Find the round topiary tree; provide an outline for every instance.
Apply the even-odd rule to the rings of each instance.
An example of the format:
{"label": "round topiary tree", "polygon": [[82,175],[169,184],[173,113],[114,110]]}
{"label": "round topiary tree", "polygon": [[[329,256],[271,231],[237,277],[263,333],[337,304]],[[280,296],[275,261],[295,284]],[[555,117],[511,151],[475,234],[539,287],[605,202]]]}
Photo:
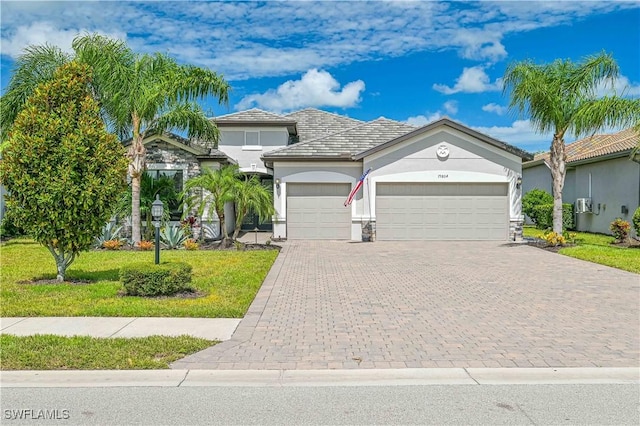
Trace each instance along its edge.
{"label": "round topiary tree", "polygon": [[90,248],[94,239],[112,214],[113,208],[126,189],[127,161],[124,148],[113,134],[108,133],[100,114],[100,107],[91,94],[91,73],[87,66],[72,62],[57,69],[53,80],[38,87],[17,117],[4,150],[0,170],[3,185],[8,189],[7,205],[14,215],[14,220],[34,239],[48,248],[57,263],[57,281],[64,281],[67,268],[81,252]]}

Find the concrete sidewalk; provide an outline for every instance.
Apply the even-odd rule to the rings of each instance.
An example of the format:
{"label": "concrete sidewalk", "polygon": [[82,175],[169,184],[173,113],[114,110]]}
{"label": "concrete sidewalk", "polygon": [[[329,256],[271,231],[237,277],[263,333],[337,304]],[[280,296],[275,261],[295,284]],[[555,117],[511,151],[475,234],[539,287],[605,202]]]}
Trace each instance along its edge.
{"label": "concrete sidewalk", "polygon": [[21,336],[40,334],[49,334],[67,336],[72,336],[76,335],[98,337],[141,337],[155,335],[171,336],[188,335],[205,339],[222,341],[229,340],[239,323],[241,319],[209,318],[181,318],[139,317],[9,317],[0,319],[0,334],[9,334]]}

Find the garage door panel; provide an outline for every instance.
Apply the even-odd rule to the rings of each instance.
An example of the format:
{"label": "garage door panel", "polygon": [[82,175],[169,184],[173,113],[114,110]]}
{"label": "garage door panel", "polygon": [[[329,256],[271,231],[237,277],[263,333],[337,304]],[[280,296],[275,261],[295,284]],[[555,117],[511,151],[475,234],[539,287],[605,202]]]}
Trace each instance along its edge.
{"label": "garage door panel", "polygon": [[377,240],[502,240],[507,239],[508,229],[508,208],[507,185],[487,183],[477,184],[400,183],[386,184],[378,184],[376,202],[376,226]]}
{"label": "garage door panel", "polygon": [[351,239],[351,209],[344,207],[344,202],[350,190],[350,184],[300,184],[288,183],[287,188],[287,235],[289,239]]}

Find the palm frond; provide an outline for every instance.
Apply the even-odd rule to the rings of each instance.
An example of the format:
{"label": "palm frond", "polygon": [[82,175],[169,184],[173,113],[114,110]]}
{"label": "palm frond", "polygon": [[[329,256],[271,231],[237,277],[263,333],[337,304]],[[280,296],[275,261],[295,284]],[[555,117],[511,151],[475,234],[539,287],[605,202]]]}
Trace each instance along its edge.
{"label": "palm frond", "polygon": [[37,87],[41,84],[51,80],[55,71],[62,65],[71,61],[72,57],[55,46],[47,44],[27,46],[22,55],[17,58],[14,67],[13,74],[6,89],[5,93],[0,99],[0,129],[2,140],[6,138],[8,132],[18,114],[21,110],[28,97],[32,95]]}

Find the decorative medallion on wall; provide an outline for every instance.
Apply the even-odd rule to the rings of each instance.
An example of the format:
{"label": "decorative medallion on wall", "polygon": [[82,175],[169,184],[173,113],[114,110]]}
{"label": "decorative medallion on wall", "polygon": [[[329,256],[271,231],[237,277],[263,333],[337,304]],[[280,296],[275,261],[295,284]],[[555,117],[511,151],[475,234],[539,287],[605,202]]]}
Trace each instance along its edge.
{"label": "decorative medallion on wall", "polygon": [[442,144],[437,147],[436,152],[438,158],[442,160],[446,160],[448,158],[449,154],[449,148],[444,144]]}

